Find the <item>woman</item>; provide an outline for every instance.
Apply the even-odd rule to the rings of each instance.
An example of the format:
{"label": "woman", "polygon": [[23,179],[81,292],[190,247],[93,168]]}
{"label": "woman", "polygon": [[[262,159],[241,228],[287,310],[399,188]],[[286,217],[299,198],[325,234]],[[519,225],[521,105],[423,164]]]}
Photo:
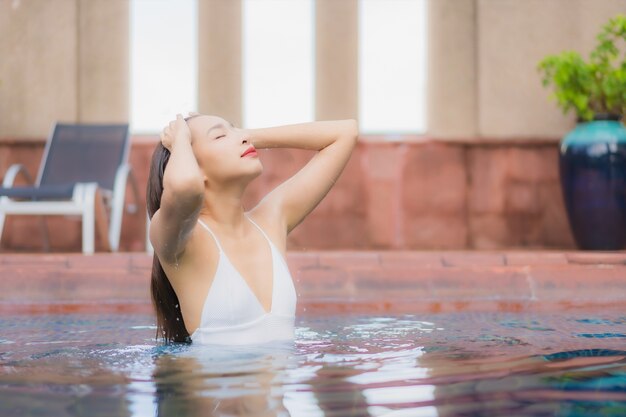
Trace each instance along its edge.
{"label": "woman", "polygon": [[[180,114],[165,127],[153,155],[147,189],[147,206],[151,220],[149,234],[154,251],[151,287],[152,299],[157,314],[157,336],[161,335],[165,341],[234,344],[262,343],[271,340],[286,340],[293,337],[296,301],[296,293],[285,259],[287,235],[312,211],[328,192],[346,165],[357,141],[358,129],[356,119],[320,121],[257,129],[239,129],[219,116],[194,114],[184,119]],[[318,150],[314,157],[294,175],[271,191],[254,207],[247,212],[242,205],[242,198],[248,184],[262,173],[263,166],[254,149],[288,147]]]}

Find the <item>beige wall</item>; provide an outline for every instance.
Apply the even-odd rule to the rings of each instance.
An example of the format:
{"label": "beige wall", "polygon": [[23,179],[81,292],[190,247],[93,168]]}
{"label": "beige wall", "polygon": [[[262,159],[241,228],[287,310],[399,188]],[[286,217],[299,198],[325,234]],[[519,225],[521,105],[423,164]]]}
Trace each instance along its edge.
{"label": "beige wall", "polygon": [[595,45],[595,37],[602,24],[610,17],[621,11],[626,13],[626,0],[523,0],[478,0],[478,51],[479,95],[478,99],[479,115],[479,132],[482,136],[497,137],[520,136],[536,137],[547,136],[561,136],[573,126],[576,117],[572,115],[564,116],[553,101],[548,100],[551,91],[542,87],[536,65],[545,55],[558,53],[566,49],[578,50],[587,58],[588,51]]}
{"label": "beige wall", "polygon": [[358,119],[358,79],[356,75],[358,71],[358,0],[316,0],[316,20],[315,63],[316,67],[315,82],[316,107],[315,116],[316,120],[341,119],[351,118]]}
{"label": "beige wall", "polygon": [[579,51],[586,58],[595,44],[595,37],[602,24],[617,13],[626,13],[626,0],[431,0],[429,6],[429,134],[435,137],[541,138],[561,136],[573,127],[576,117],[571,114],[565,116],[549,97],[551,90],[542,87],[540,75],[535,68],[544,56],[570,49]]}
{"label": "beige wall", "polygon": [[198,111],[202,113],[215,114],[229,120],[237,126],[241,126],[243,117],[242,110],[242,53],[241,0],[198,0]]}
{"label": "beige wall", "polygon": [[129,6],[127,0],[78,0],[78,86],[78,97],[77,120],[85,122],[123,122],[129,119],[129,61],[130,37],[129,18]]}
{"label": "beige wall", "polygon": [[539,75],[535,68],[539,60],[545,55],[576,47],[580,38],[580,30],[577,23],[578,7],[566,5],[572,1],[523,0],[523,2],[506,0],[478,0],[478,64],[479,82],[478,98],[479,116],[478,123],[480,135],[489,136],[557,136],[569,129],[568,122],[555,105],[547,100],[547,91],[542,88]]}
{"label": "beige wall", "polygon": [[119,121],[128,119],[128,78],[129,10],[127,0],[32,0],[28,1],[0,0],[0,137],[42,137],[47,135],[54,121]]}
{"label": "beige wall", "polygon": [[[438,138],[533,138],[560,137],[574,125],[574,115],[564,116],[549,98],[550,91],[542,87],[535,65],[546,55],[573,48],[588,54],[600,25],[609,17],[626,10],[626,0],[429,0],[428,120],[430,136]],[[129,0],[0,0],[0,137],[44,137],[54,121],[120,121],[129,119]],[[316,4],[316,120],[358,117],[358,0],[318,0]],[[220,114],[241,124],[241,0],[199,0],[199,111]]]}
{"label": "beige wall", "polygon": [[438,0],[430,2],[428,23],[427,112],[428,133],[435,137],[474,137],[477,132],[477,82],[476,9],[475,0]]}
{"label": "beige wall", "polygon": [[77,111],[77,75],[76,0],[71,0],[19,2],[17,8],[12,7],[16,3],[11,0],[0,0],[0,81],[0,136],[39,136],[46,135],[50,128],[51,122],[57,119],[75,120]]}

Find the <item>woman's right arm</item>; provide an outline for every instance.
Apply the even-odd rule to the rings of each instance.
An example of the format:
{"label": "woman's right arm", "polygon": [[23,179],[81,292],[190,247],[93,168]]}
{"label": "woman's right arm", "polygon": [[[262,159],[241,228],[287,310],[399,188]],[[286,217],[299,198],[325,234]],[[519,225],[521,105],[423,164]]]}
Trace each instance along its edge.
{"label": "woman's right arm", "polygon": [[171,153],[163,175],[163,191],[160,208],[154,213],[150,226],[150,240],[160,260],[174,265],[178,263],[184,251],[186,244],[197,221],[204,197],[204,183],[202,174],[191,147],[191,134],[186,122],[179,113],[176,120],[171,122],[161,135],[161,140],[163,144]]}

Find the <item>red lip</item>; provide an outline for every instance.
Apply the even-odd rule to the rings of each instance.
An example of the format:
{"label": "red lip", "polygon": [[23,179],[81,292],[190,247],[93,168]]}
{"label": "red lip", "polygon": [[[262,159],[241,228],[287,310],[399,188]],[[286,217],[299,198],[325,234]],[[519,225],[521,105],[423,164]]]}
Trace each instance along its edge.
{"label": "red lip", "polygon": [[255,150],[254,146],[250,146],[250,147],[246,149],[246,151],[240,156],[242,157],[247,155],[248,154],[252,153],[256,154],[256,148]]}

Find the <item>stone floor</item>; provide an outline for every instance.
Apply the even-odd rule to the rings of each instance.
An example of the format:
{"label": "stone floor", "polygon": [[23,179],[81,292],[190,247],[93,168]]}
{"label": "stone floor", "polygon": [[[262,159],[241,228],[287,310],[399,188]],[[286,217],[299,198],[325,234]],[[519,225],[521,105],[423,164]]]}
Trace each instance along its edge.
{"label": "stone floor", "polygon": [[[568,309],[601,306],[626,309],[626,252],[528,251],[313,251],[288,253],[287,260],[298,294],[298,310],[318,313],[377,312],[399,313],[409,311],[439,312],[443,311],[493,309],[517,311],[531,309]],[[151,311],[149,289],[152,255],[137,252],[86,256],[79,254],[0,254],[0,313],[64,312],[99,309],[103,311]]]}

